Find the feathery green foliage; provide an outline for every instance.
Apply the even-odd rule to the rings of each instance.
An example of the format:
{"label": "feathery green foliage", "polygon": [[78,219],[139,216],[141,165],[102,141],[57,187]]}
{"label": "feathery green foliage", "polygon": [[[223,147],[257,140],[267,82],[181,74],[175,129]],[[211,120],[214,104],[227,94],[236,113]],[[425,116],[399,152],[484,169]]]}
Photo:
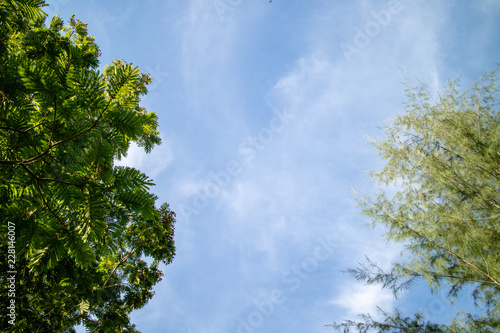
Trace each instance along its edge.
{"label": "feathery green foliage", "polygon": [[[2,331],[31,332],[64,332],[81,323],[94,332],[137,332],[127,316],[131,311],[143,307],[153,295],[152,288],[161,278],[160,262],[170,263],[175,253],[173,237],[175,215],[165,203],[159,208],[155,207],[156,196],[148,191],[154,183],[144,174],[132,168],[114,166],[114,160],[125,156],[131,142],[135,142],[147,152],[161,142],[158,131],[157,115],[140,106],[140,96],[146,94],[151,78],[132,65],[121,60],[115,61],[100,73],[98,69],[100,51],[93,38],[88,35],[86,25],[72,16],[67,26],[57,15],[45,26],[44,1],[30,0],[0,0],[0,214],[2,218],[0,233],[1,304],[8,304],[6,279],[8,243],[7,222],[15,223],[16,267],[16,325],[7,324],[7,308],[2,306]],[[143,260],[144,255],[153,259],[150,264]]]}
{"label": "feathery green foliage", "polygon": [[417,279],[424,279],[433,292],[445,287],[452,302],[464,288],[472,288],[472,297],[483,315],[460,314],[449,325],[436,325],[424,322],[420,314],[413,319],[405,318],[398,312],[392,314],[382,313],[386,320],[379,322],[368,316],[363,317],[361,322],[347,322],[332,325],[339,330],[365,332],[373,331],[382,332],[498,332],[500,328],[500,121],[498,76],[500,67],[485,75],[470,91],[463,93],[459,92],[457,80],[450,82],[448,90],[435,101],[424,87],[408,88],[409,103],[405,114],[397,117],[385,131],[385,139],[372,142],[386,163],[382,170],[372,176],[381,185],[396,184],[398,190],[392,196],[381,190],[375,199],[364,196],[357,196],[363,212],[371,219],[373,225],[381,225],[387,228],[386,239],[405,244],[405,253],[410,259],[406,262],[394,264],[389,272],[384,272],[373,262],[349,271],[359,280],[369,283],[375,283],[392,290],[396,297],[401,290],[407,289]]}

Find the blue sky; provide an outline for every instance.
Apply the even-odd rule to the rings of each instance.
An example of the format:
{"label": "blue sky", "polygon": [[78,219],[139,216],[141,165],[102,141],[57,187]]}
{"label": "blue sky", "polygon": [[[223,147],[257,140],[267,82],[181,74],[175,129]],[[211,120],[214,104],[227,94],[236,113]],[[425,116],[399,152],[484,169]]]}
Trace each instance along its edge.
{"label": "blue sky", "polygon": [[156,180],[153,191],[177,213],[176,237],[177,255],[173,263],[164,269],[165,277],[155,288],[156,294],[146,307],[131,315],[141,332],[245,333],[258,332],[331,332],[323,325],[355,317],[359,313],[374,312],[377,305],[388,311],[397,305],[408,312],[424,309],[432,321],[446,319],[455,311],[441,294],[431,295],[419,286],[396,302],[388,292],[359,284],[342,271],[369,257],[386,267],[399,257],[401,246],[380,241],[381,231],[363,226],[369,221],[358,214],[351,189],[372,193],[376,186],[365,176],[369,170],[376,170],[383,164],[365,138],[383,135],[379,128],[403,110],[405,74],[412,82],[425,81],[433,92],[441,89],[447,81],[461,74],[464,88],[499,62],[500,30],[500,3],[495,0],[458,1],[276,0],[198,0],[175,1],[139,0],[102,1],[50,0],[46,12],[68,18],[74,13],[84,21],[102,49],[101,66],[120,58],[139,66],[142,71],[151,73],[154,81],[142,103],[147,109],[158,113],[163,144],[147,155],[134,147],[121,163],[136,167]]}

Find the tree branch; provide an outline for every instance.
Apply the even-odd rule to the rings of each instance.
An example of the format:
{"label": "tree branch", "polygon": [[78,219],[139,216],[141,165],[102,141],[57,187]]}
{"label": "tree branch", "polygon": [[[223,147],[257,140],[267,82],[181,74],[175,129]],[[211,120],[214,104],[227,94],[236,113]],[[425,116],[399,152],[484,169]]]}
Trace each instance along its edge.
{"label": "tree branch", "polygon": [[37,178],[25,165],[21,165],[26,172],[32,176],[35,180],[36,187],[39,194],[42,200],[42,201],[51,214],[56,218],[63,227],[67,227],[67,224],[63,222],[57,214],[51,209],[42,192],[39,184],[39,180]]}
{"label": "tree branch", "polygon": [[494,278],[492,276],[464,258],[435,241],[431,239],[407,225],[400,221],[390,213],[382,209],[368,201],[362,200],[364,203],[381,212],[400,225],[404,228],[417,235],[418,237],[423,239],[441,249],[454,257],[465,264],[471,267],[485,276],[493,282],[491,283],[500,286],[500,282]]}

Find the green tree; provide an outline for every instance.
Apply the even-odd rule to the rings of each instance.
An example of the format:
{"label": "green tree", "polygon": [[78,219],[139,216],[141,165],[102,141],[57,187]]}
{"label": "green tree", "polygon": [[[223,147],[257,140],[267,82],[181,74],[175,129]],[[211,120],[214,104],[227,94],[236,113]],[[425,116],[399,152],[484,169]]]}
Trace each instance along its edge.
{"label": "green tree", "polygon": [[380,140],[370,140],[386,163],[383,168],[372,176],[378,184],[383,186],[394,184],[397,189],[392,195],[381,189],[375,198],[358,195],[358,201],[364,214],[370,218],[373,226],[385,226],[387,240],[404,243],[407,260],[393,264],[389,271],[385,271],[369,260],[367,264],[348,271],[358,279],[369,284],[379,284],[393,291],[396,297],[419,279],[423,279],[433,292],[446,288],[451,303],[462,292],[472,290],[472,297],[480,314],[459,313],[450,324],[438,324],[427,322],[422,312],[407,318],[397,310],[393,313],[382,312],[383,319],[379,321],[368,315],[361,316],[359,322],[349,321],[330,325],[345,332],[498,332],[500,328],[500,124],[498,76],[500,68],[488,73],[467,92],[460,93],[457,80],[450,82],[447,90],[435,100],[423,85],[413,89],[410,84],[407,91],[409,99],[405,113],[395,118],[385,131],[385,137]]}
{"label": "green tree", "polygon": [[[0,0],[0,214],[2,218],[0,236],[1,330],[21,332],[72,332],[75,325],[82,324],[91,332],[138,332],[127,316],[131,311],[143,307],[153,295],[152,287],[162,278],[160,263],[169,264],[175,255],[174,232],[175,215],[166,203],[156,208],[156,196],[149,192],[153,182],[144,174],[132,168],[115,166],[114,161],[126,155],[131,141],[148,151],[161,142],[158,131],[157,115],[140,106],[140,96],[146,94],[151,78],[129,63],[119,60],[104,68],[103,73],[98,70],[100,51],[93,38],[88,35],[86,25],[73,17],[66,26],[59,16],[54,17],[49,25],[45,26],[44,0]],[[15,271],[15,296],[9,295],[8,271]],[[15,268],[8,256],[9,246],[15,245]],[[15,300],[15,321],[5,305]],[[16,238],[8,238],[8,232],[14,229]]]}

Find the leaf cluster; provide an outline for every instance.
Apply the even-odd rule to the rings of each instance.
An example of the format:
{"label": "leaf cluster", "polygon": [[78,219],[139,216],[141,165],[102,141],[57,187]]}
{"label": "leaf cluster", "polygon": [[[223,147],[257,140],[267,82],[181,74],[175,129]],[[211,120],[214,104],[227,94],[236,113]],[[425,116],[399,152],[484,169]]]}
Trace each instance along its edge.
{"label": "leaf cluster", "polygon": [[[44,1],[26,0],[0,0],[0,158],[0,213],[3,221],[0,226],[0,277],[2,304],[7,304],[7,284],[3,272],[7,272],[7,222],[15,223],[16,241],[16,264],[18,287],[16,291],[16,330],[27,332],[71,331],[73,326],[82,323],[91,331],[137,331],[129,321],[128,313],[145,305],[153,295],[152,288],[161,278],[160,262],[169,264],[175,254],[173,237],[175,216],[166,203],[158,209],[155,205],[157,197],[151,193],[152,179],[134,168],[114,166],[114,161],[126,155],[132,141],[148,151],[161,142],[158,129],[158,116],[140,105],[140,97],[146,94],[151,77],[125,61],[118,60],[105,67],[102,74],[98,69],[100,51],[93,38],[88,33],[86,24],[72,16],[67,24],[57,15],[45,26]],[[2,329],[13,329],[6,321],[2,321]],[[142,260],[143,255],[153,258],[152,264]],[[6,311],[4,306],[0,311],[5,319]]]}

